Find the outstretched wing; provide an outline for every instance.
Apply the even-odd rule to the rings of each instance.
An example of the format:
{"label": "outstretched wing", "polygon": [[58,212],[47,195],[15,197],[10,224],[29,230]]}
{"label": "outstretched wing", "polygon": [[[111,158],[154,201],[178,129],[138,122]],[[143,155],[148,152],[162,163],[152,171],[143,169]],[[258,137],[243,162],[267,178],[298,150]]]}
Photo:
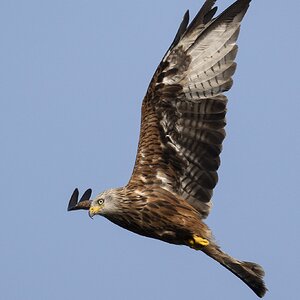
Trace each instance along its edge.
{"label": "outstretched wing", "polygon": [[159,185],[168,190],[179,195],[197,209],[203,218],[208,216],[213,189],[218,181],[217,171],[220,164],[220,154],[225,133],[224,129],[227,98],[222,94],[232,87],[232,77],[236,68],[235,58],[237,53],[237,40],[241,21],[248,8],[250,0],[238,0],[221,14],[217,18],[213,18],[217,8],[213,6],[215,1],[207,0],[195,18],[188,27],[188,13],[186,13],[174,41],[161,62],[152,79],[142,105],[142,119],[139,146],[135,165],[132,176],[127,187],[138,189],[142,186],[151,188],[152,185]]}
{"label": "outstretched wing", "polygon": [[90,197],[92,193],[92,190],[90,189],[86,190],[78,202],[79,192],[77,188],[76,188],[72,194],[70,199],[69,202],[67,210],[70,211],[84,209],[82,210],[87,210],[90,208],[91,202]]}

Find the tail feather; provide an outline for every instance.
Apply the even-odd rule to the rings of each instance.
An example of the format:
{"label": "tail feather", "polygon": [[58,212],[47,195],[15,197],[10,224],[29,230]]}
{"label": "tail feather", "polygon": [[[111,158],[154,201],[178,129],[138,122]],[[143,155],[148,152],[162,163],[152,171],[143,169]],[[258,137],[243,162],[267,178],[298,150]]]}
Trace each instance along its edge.
{"label": "tail feather", "polygon": [[217,261],[226,268],[234,274],[253,290],[256,295],[261,298],[265,295],[267,289],[263,280],[264,272],[263,268],[259,265],[253,262],[239,261],[233,258],[227,254],[223,252],[218,246],[210,245],[201,250],[212,258]]}

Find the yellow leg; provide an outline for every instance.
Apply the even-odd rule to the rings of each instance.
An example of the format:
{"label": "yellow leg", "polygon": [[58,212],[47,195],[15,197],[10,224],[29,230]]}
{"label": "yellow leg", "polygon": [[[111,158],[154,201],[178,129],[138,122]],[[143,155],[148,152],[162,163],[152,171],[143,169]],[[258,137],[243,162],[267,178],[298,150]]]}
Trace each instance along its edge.
{"label": "yellow leg", "polygon": [[204,247],[209,245],[209,241],[208,240],[201,237],[197,235],[193,235],[193,238],[188,240],[188,245],[192,248],[198,250],[199,250]]}

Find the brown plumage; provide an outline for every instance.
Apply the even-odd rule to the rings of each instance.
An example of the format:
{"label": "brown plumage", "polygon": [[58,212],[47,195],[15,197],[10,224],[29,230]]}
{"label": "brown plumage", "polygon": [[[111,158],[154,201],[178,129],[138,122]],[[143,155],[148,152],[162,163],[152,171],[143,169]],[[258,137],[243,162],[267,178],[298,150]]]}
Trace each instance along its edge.
{"label": "brown plumage", "polygon": [[207,0],[193,21],[188,27],[188,11],[185,15],[173,42],[158,67],[151,81],[142,105],[142,118],[138,150],[133,174],[125,187],[107,190],[90,201],[91,189],[87,190],[78,203],[78,189],[74,191],[67,210],[88,209],[91,217],[97,214],[102,215],[117,225],[139,234],[174,244],[185,245],[197,250],[201,250],[227,268],[242,280],[261,298],[267,291],[263,281],[264,272],[262,268],[254,263],[239,261],[224,253],[214,241],[210,230],[202,220],[209,214],[213,189],[218,181],[217,171],[220,164],[219,156],[222,149],[222,142],[225,137],[225,119],[227,99],[223,93],[231,88],[236,65],[234,61],[237,53],[236,41],[238,36],[241,22],[248,8],[250,0],[238,0],[216,18],[212,18],[217,11],[214,0]]}

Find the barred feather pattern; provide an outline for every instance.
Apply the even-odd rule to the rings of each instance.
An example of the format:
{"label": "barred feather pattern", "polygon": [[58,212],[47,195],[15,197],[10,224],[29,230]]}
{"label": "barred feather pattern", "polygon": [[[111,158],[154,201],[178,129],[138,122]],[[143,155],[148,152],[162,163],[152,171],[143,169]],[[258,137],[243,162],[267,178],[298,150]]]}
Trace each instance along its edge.
{"label": "barred feather pattern", "polygon": [[263,278],[265,274],[263,268],[259,265],[255,263],[251,262],[244,261],[240,261],[223,252],[217,245],[212,244],[202,250],[205,253],[209,256],[214,259],[227,269],[233,273],[252,289],[256,295],[260,298],[264,296],[267,290]]}
{"label": "barred feather pattern", "polygon": [[171,47],[166,54],[153,77],[142,105],[142,120],[140,138],[136,162],[129,186],[137,186],[141,184],[158,184],[168,190],[182,197],[197,210],[203,219],[208,215],[211,205],[213,190],[218,180],[217,170],[220,164],[220,154],[222,150],[222,143],[225,137],[225,121],[227,98],[223,93],[230,89],[232,85],[232,77],[236,68],[235,58],[237,53],[237,41],[241,21],[249,5],[249,1],[238,1],[231,6],[216,18],[212,19],[216,9],[212,7],[215,1],[207,1],[190,26],[184,32],[182,24]]}

